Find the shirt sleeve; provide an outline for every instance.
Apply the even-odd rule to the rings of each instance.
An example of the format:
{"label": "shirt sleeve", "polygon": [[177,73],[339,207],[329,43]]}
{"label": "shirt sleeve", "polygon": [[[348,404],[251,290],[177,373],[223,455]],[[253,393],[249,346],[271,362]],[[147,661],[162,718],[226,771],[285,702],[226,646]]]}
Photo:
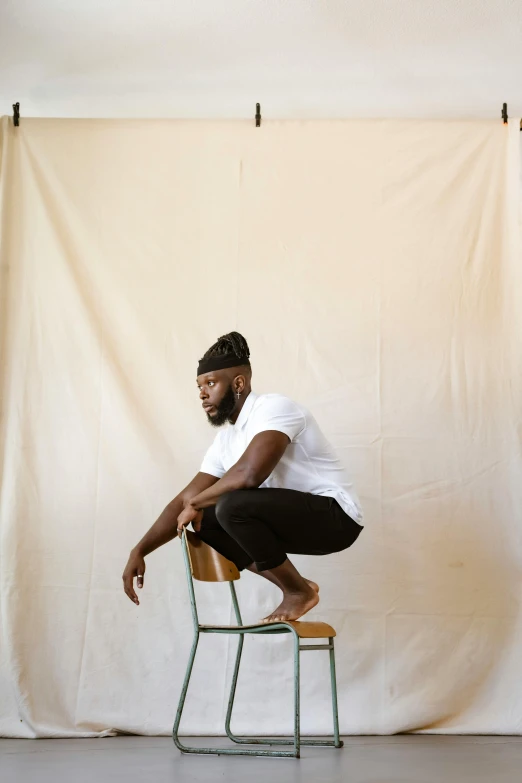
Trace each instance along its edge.
{"label": "shirt sleeve", "polygon": [[220,478],[224,475],[226,471],[223,465],[221,454],[220,433],[218,433],[210,447],[208,449],[203,459],[200,469],[200,471],[214,476]]}
{"label": "shirt sleeve", "polygon": [[289,437],[292,443],[304,429],[306,424],[305,416],[296,404],[290,399],[282,398],[284,399],[267,400],[254,414],[254,420],[249,430],[253,437],[263,431],[272,430],[280,431],[284,433]]}

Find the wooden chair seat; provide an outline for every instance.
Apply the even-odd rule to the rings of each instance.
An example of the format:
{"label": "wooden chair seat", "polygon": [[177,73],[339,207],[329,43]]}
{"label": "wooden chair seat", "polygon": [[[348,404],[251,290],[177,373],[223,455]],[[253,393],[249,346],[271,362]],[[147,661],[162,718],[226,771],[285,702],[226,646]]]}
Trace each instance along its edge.
{"label": "wooden chair seat", "polygon": [[[331,638],[337,636],[334,628],[326,623],[318,621],[289,621],[282,624],[292,626],[300,638]],[[248,625],[199,625],[200,629],[209,631],[214,629],[233,632],[236,631],[251,631],[255,629],[263,629],[268,633],[273,625],[280,625],[283,623],[260,623]]]}

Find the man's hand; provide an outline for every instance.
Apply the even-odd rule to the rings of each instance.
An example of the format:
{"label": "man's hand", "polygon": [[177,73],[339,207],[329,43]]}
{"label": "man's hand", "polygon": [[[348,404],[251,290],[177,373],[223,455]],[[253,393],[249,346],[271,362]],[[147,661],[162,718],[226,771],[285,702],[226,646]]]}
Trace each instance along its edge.
{"label": "man's hand", "polygon": [[139,601],[137,595],[134,590],[133,582],[135,575],[137,578],[137,587],[142,589],[143,585],[144,575],[146,567],[144,558],[138,553],[132,550],[122,576],[123,582],[124,590],[128,597],[137,605],[139,605]]}
{"label": "man's hand", "polygon": [[203,509],[198,510],[189,504],[187,504],[177,519],[177,525],[178,535],[181,536],[182,531],[191,521],[193,524],[193,529],[197,532],[199,532],[201,525],[201,521],[203,517]]}

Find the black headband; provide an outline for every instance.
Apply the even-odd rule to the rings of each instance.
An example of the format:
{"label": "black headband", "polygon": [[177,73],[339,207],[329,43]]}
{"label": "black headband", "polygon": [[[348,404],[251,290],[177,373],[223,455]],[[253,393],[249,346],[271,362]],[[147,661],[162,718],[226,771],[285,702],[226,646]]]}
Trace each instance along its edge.
{"label": "black headband", "polygon": [[239,357],[235,354],[227,355],[210,357],[206,359],[201,359],[198,365],[197,374],[198,377],[209,372],[227,368],[245,365],[251,366],[248,357]]}

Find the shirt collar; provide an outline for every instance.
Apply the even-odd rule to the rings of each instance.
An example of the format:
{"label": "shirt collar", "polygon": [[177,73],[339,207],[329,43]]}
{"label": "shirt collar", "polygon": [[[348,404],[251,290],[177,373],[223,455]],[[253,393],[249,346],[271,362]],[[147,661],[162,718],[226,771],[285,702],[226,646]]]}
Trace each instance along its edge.
{"label": "shirt collar", "polygon": [[258,395],[251,391],[247,397],[245,401],[238,417],[234,425],[232,425],[236,431],[237,430],[241,429],[245,424]]}

